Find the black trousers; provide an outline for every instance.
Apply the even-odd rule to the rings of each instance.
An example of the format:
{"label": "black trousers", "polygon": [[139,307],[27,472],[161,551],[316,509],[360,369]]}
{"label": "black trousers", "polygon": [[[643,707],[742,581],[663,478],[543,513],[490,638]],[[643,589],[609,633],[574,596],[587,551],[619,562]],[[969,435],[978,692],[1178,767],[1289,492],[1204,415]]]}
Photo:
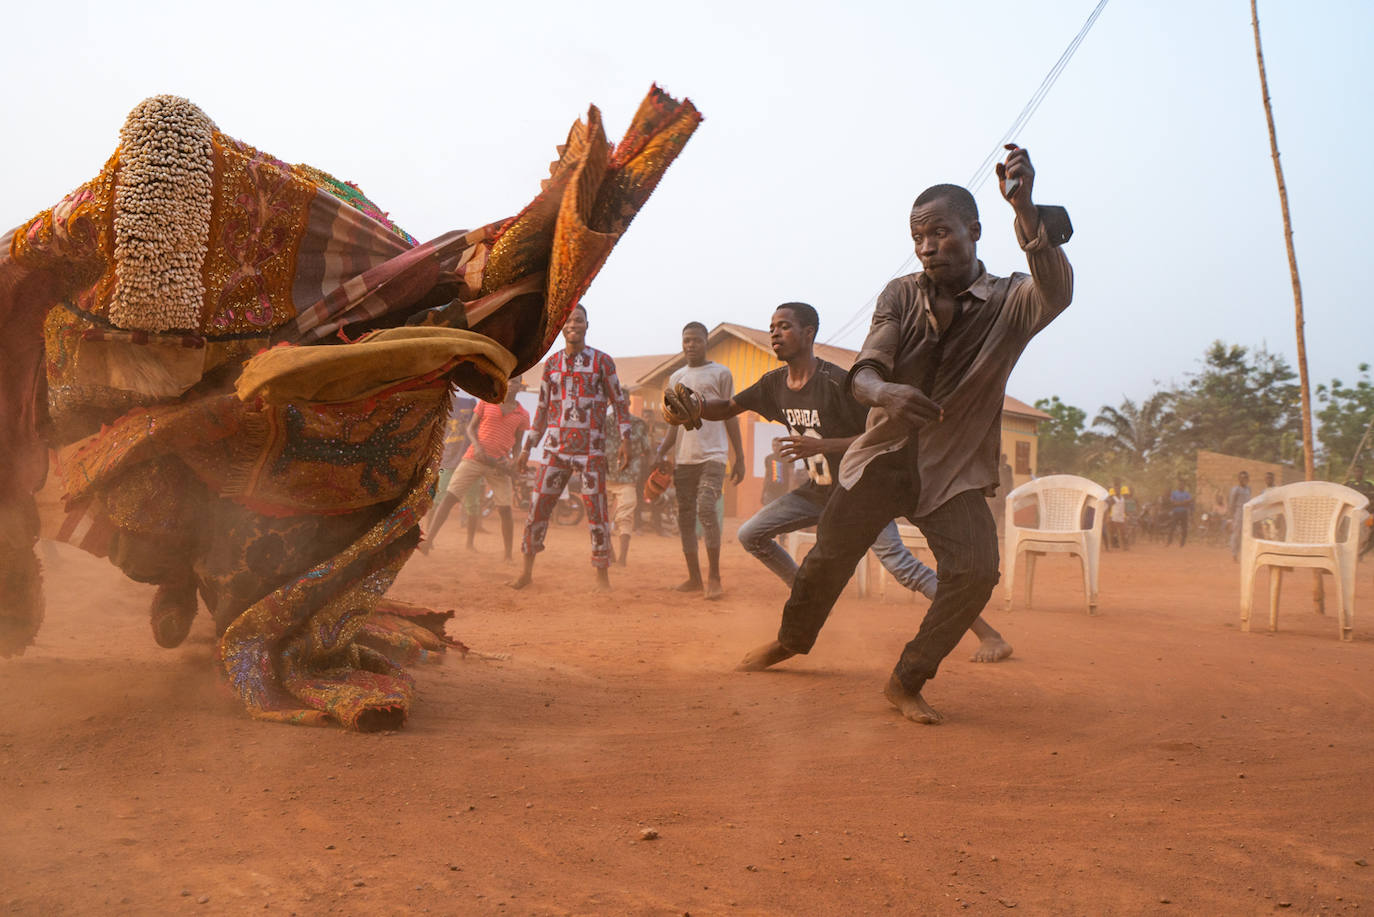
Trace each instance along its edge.
{"label": "black trousers", "polygon": [[1188,531],[1189,513],[1171,513],[1166,534],[1166,546],[1172,545],[1175,531],[1179,531],[1179,541],[1180,547],[1186,546],[1186,542]]}
{"label": "black trousers", "polygon": [[925,516],[911,516],[921,489],[912,446],[872,460],[853,489],[836,488],[819,519],[817,542],[800,567],[784,611],[777,641],[794,653],[808,654],[841,592],[881,529],[894,518],[906,515],[925,534],[938,566],[938,591],[915,637],[905,646],[893,672],[907,690],[914,693],[936,674],[939,665],[980,615],[1000,577],[996,525],[982,490],[960,492]]}

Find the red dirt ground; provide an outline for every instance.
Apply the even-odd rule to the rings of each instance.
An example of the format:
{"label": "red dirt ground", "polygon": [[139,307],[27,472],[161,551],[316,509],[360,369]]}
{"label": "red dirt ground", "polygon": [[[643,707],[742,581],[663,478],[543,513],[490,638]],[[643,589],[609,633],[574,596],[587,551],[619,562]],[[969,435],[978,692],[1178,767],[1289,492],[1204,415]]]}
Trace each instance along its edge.
{"label": "red dirt ground", "polygon": [[434,555],[414,558],[393,591],[397,598],[459,610],[450,630],[482,654],[418,669],[419,697],[405,730],[373,735],[254,722],[220,684],[213,661],[213,633],[204,615],[182,649],[158,650],[147,627],[151,589],[120,578],[106,562],[45,542],[49,620],[25,657],[1,661],[0,908],[9,913],[871,914],[876,913],[1233,914],[1338,912],[1374,904],[1374,806],[1369,793],[1374,734],[1374,563],[1361,565],[1355,642],[1338,643],[1334,617],[1313,614],[1307,576],[1291,579],[1278,634],[1239,631],[1237,570],[1223,547],[1144,545],[1103,557],[1100,616],[1085,616],[1075,561],[1043,560],[1034,608],[1005,612],[999,589],[988,615],[1017,649],[1005,664],[972,665],[970,635],[926,691],[947,724],[928,728],[902,721],[879,694],[892,663],[926,608],[924,600],[843,597],[813,654],[759,675],[731,671],[740,655],[774,635],[784,589],[731,540],[724,549],[727,597],[717,604],[668,591],[683,575],[676,539],[639,536],[609,598],[592,592],[585,528],[554,528],[530,590],[511,592],[491,534],[468,554],[455,527],[440,536]]}

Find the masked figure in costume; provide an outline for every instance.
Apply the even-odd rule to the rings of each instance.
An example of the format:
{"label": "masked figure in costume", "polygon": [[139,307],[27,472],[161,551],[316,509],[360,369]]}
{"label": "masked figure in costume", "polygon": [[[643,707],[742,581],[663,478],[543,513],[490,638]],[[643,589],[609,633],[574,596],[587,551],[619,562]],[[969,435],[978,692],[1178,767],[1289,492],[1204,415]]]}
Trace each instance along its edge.
{"label": "masked figure in costume", "polygon": [[443,615],[383,596],[420,538],[418,525],[432,501],[452,386],[499,403],[509,378],[537,364],[629,223],[701,120],[691,102],[678,102],[654,87],[618,146],[607,143],[596,107],[574,126],[534,201],[513,217],[418,244],[357,188],[309,166],[287,164],[226,135],[192,103],[172,95],[149,98],[130,113],[116,150],[95,178],[0,239],[0,550],[0,657],[21,653],[37,634],[43,615],[35,493],[46,481],[51,450],[67,513],[57,537],[110,560],[132,579],[158,585],[151,612],[155,638],[165,646],[181,643],[202,599],[220,632],[219,656],[230,684],[254,716],[293,722],[335,722],[362,730],[393,728],[405,720],[414,684],[401,666],[444,649]]}

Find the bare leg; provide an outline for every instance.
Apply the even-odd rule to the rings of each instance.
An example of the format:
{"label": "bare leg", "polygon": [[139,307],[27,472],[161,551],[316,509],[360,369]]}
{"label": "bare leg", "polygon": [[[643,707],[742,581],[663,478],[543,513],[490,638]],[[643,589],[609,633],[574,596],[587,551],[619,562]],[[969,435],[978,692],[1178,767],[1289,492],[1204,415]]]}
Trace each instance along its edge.
{"label": "bare leg", "polygon": [[512,561],[513,541],[513,519],[511,507],[503,506],[497,508],[501,526],[504,550],[504,560],[508,562]]}
{"label": "bare leg", "polygon": [[466,548],[469,550],[475,550],[475,536],[479,530],[480,518],[480,512],[469,512],[467,519],[467,533]]}
{"label": "bare leg", "polygon": [[1014,648],[993,628],[980,615],[971,626],[971,630],[981,641],[978,650],[972,658],[973,662],[987,663],[996,662],[1011,656]]}
{"label": "bare leg", "polygon": [[889,701],[904,717],[914,722],[929,725],[937,725],[943,722],[943,716],[927,704],[919,692],[911,695],[894,674],[889,679],[883,693]]}
{"label": "bare leg", "polygon": [[719,600],[723,594],[723,589],[721,583],[719,562],[720,556],[720,546],[712,547],[708,545],[707,549],[708,561],[708,574],[705,591],[705,598],[709,600]]}
{"label": "bare leg", "polygon": [[532,581],[532,574],[535,558],[535,554],[525,554],[523,557],[524,563],[523,570],[520,576],[507,584],[510,588],[518,590],[527,587]]}
{"label": "bare leg", "polygon": [[677,592],[694,592],[702,590],[703,586],[700,568],[699,555],[695,553],[685,553],[684,556],[688,571],[688,579],[675,588]]}
{"label": "bare leg", "polygon": [[596,591],[607,592],[611,591],[611,587],[608,570],[607,568],[596,568]]}
{"label": "bare leg", "polygon": [[426,539],[420,544],[419,549],[422,553],[427,554],[432,550],[433,544],[438,532],[443,526],[454,507],[458,504],[458,500],[450,493],[446,491],[443,495],[433,517],[433,521],[426,531]]}
{"label": "bare leg", "polygon": [[625,566],[627,562],[627,558],[631,535],[620,535],[620,550],[618,556],[617,561],[620,566]]}
{"label": "bare leg", "polygon": [[762,671],[797,654],[782,646],[778,641],[775,640],[749,652],[736,667],[736,671]]}

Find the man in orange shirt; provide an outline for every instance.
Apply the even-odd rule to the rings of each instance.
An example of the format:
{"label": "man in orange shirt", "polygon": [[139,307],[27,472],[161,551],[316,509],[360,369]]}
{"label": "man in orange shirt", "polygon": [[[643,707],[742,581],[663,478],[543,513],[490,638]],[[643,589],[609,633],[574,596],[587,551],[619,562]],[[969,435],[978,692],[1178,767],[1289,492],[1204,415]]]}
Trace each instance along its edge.
{"label": "man in orange shirt", "polygon": [[[510,381],[504,401],[499,406],[478,401],[466,430],[470,445],[451,478],[421,551],[427,553],[451,510],[477,481],[481,480],[492,489],[494,502],[501,524],[505,560],[512,561],[513,541],[512,490],[511,472],[514,447],[530,424],[530,415],[515,399],[518,393],[526,389],[519,377]],[[480,508],[468,514],[467,547],[474,550],[474,541],[481,515]]]}

